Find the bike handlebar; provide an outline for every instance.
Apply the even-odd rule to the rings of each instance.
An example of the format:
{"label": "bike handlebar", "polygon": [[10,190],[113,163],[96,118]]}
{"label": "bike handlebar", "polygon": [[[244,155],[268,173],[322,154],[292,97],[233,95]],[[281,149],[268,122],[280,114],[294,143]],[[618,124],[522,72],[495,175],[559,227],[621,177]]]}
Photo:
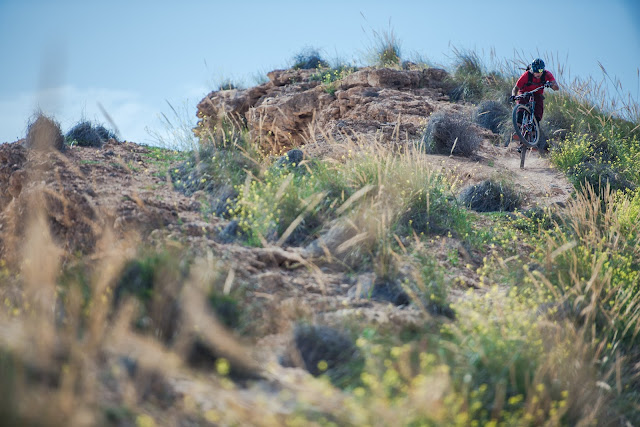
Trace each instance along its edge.
{"label": "bike handlebar", "polygon": [[525,98],[530,96],[534,93],[542,89],[544,89],[545,86],[541,86],[531,91],[523,93],[519,95],[515,95],[512,99],[517,100]]}

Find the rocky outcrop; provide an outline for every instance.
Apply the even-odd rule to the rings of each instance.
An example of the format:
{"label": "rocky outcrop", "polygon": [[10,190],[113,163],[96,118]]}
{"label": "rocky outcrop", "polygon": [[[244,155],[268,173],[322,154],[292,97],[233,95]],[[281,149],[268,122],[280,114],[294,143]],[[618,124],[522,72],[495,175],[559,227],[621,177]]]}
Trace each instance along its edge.
{"label": "rocky outcrop", "polygon": [[386,141],[396,138],[415,138],[419,134],[427,119],[437,108],[437,101],[448,100],[445,91],[447,72],[441,69],[405,70],[364,68],[350,74],[340,80],[323,84],[319,70],[276,70],[268,74],[269,82],[246,90],[228,90],[211,92],[198,105],[198,115],[201,119],[200,127],[206,129],[217,125],[221,117],[230,117],[246,125],[254,137],[269,151],[278,153],[311,142],[324,141],[328,138],[340,141],[355,133],[372,135]]}
{"label": "rocky outcrop", "polygon": [[432,68],[420,71],[416,70],[407,71],[403,70],[367,68],[351,74],[343,79],[340,85],[342,89],[346,89],[357,86],[384,88],[389,88],[401,90],[424,88],[441,88],[445,79],[448,74],[445,70]]}

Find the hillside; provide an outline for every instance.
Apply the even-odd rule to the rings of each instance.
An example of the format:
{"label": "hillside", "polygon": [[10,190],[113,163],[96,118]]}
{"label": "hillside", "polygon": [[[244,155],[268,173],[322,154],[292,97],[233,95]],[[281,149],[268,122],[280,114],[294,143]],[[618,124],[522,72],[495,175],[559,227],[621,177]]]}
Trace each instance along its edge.
{"label": "hillside", "polygon": [[[501,300],[513,288],[543,279],[525,274],[536,269],[536,225],[520,229],[512,225],[540,207],[558,214],[570,204],[575,191],[567,176],[551,164],[550,157],[531,150],[522,169],[516,146],[503,147],[501,136],[472,123],[472,130],[481,139],[472,156],[412,153],[430,118],[443,111],[474,117],[475,104],[450,101],[446,70],[362,69],[330,82],[311,69],[269,72],[269,81],[256,87],[212,92],[198,104],[198,136],[215,144],[211,151],[179,152],[109,139],[101,147],[67,146],[64,150],[24,148],[25,140],[0,145],[0,302],[0,371],[13,374],[0,381],[0,391],[24,390],[0,405],[0,419],[56,425],[311,425],[391,425],[401,413],[405,422],[467,425],[468,417],[486,421],[531,416],[532,425],[545,420],[554,425],[590,419],[587,402],[599,401],[593,408],[606,413],[592,386],[599,378],[587,368],[570,378],[528,354],[517,361],[533,365],[522,375],[538,387],[522,383],[516,363],[494,384],[489,376],[493,366],[467,382],[460,360],[468,350],[482,361],[488,349],[450,350],[458,333],[481,337],[482,318],[472,328],[463,312],[466,303],[506,310],[497,317],[544,318],[538,307],[526,308],[516,299]],[[242,224],[268,213],[230,205],[248,195],[252,182],[280,187],[273,205],[293,194],[290,183],[300,187],[328,167],[327,179],[370,155],[382,160],[376,179],[353,185],[359,175],[349,175],[342,190],[310,190],[288,223],[260,234]],[[433,216],[422,233],[417,229],[418,215],[399,228],[404,212],[386,215],[394,192],[404,192],[402,183],[383,181],[383,170],[394,168],[399,157],[430,179],[446,179],[440,184],[446,217],[460,215],[461,221],[437,228]],[[522,196],[516,213],[477,213],[456,204],[462,190],[489,180],[505,183]],[[506,356],[527,345],[527,338],[499,338],[484,336],[507,347],[496,351]],[[245,174],[239,181],[216,182],[223,160]],[[545,322],[540,330],[550,355],[562,334]],[[547,396],[539,391],[548,374],[562,377],[557,390]],[[235,138],[249,134],[263,151],[259,158]],[[529,329],[518,323],[501,329],[506,336]],[[304,157],[292,162],[284,154],[300,148]],[[431,353],[438,340],[450,340],[449,346]],[[427,198],[426,211],[441,201]],[[476,394],[467,395],[462,383],[471,385]],[[332,382],[315,379],[325,371]],[[399,179],[411,179],[400,168]],[[33,399],[39,411],[29,412]],[[421,296],[422,285],[432,290]],[[533,402],[535,392],[544,402]]]}

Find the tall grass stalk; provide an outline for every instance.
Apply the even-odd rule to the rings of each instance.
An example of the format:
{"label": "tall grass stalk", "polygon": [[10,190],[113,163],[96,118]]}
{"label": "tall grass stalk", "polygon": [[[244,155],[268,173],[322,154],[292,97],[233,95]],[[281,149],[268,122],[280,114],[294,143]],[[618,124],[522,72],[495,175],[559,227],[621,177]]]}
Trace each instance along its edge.
{"label": "tall grass stalk", "polygon": [[159,117],[161,130],[147,128],[146,130],[153,140],[155,145],[162,148],[183,151],[191,151],[196,149],[198,145],[193,130],[196,124],[195,118],[191,119],[195,114],[190,111],[191,107],[187,100],[180,109],[176,109],[169,101],[166,101],[170,111],[168,115],[161,112]]}
{"label": "tall grass stalk", "polygon": [[[382,67],[397,68],[401,68],[401,42],[395,33],[389,20],[388,29],[378,31],[371,28],[370,44],[364,54],[364,62],[371,66]],[[363,32],[367,32],[363,27]]]}

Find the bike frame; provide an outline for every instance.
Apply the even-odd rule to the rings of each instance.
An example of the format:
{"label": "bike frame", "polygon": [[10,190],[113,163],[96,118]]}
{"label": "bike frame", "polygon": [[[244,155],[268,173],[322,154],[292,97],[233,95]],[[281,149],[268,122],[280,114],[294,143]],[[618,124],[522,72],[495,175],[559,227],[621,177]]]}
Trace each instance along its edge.
{"label": "bike frame", "polygon": [[516,100],[528,98],[528,102],[520,105],[524,105],[530,110],[531,114],[527,117],[527,122],[522,124],[529,126],[533,125],[535,114],[535,98],[533,94],[545,87],[543,86],[537,88],[532,91],[526,92],[515,97]]}
{"label": "bike frame", "polygon": [[[518,103],[514,108],[513,113],[513,124],[520,141],[520,148],[521,158],[520,167],[524,169],[524,163],[527,150],[536,146],[540,136],[539,124],[535,118],[535,99],[533,94],[541,89],[545,86],[541,86],[531,91],[515,96],[513,100],[526,100],[527,102],[523,104]],[[522,109],[522,115],[519,122],[518,120],[520,109]],[[535,135],[535,141],[532,141],[531,135]]]}

